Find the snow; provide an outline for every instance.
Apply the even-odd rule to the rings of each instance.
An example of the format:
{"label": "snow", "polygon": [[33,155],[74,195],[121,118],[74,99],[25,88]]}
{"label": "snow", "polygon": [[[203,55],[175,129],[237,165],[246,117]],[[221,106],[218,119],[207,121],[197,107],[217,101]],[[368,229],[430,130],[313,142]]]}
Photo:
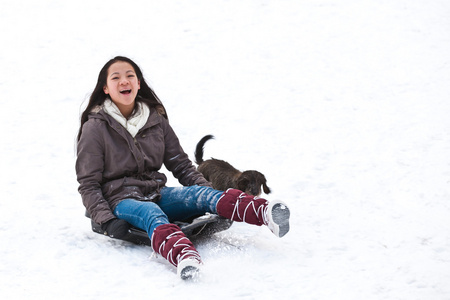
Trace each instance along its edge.
{"label": "snow", "polygon": [[[186,299],[379,299],[450,299],[450,101],[450,3],[444,0],[424,1],[276,0],[106,1],[2,0],[0,7],[0,86],[2,111],[1,126],[0,276],[1,299]],[[159,257],[154,257],[150,248],[111,239],[92,232],[78,193],[75,172],[75,138],[79,124],[79,114],[95,84],[101,66],[115,55],[127,55],[136,61],[168,110],[169,116],[186,152],[192,157],[196,143],[207,133],[217,137],[205,145],[205,156],[227,160],[241,170],[256,169],[264,173],[273,192],[266,198],[285,200],[292,210],[291,230],[282,240],[273,236],[267,228],[235,223],[231,228],[208,239],[195,241],[205,264],[200,282],[190,283],[177,279],[175,269]],[[176,180],[169,178],[169,185],[177,186]]]}

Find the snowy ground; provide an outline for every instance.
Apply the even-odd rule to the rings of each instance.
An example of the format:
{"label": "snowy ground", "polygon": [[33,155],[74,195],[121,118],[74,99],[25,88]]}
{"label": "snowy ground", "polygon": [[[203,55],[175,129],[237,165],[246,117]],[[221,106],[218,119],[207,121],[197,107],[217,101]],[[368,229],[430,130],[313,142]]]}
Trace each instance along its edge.
{"label": "snowy ground", "polygon": [[[271,0],[109,1],[2,0],[0,4],[0,56],[1,130],[0,273],[0,298],[5,299],[275,299],[446,299],[450,299],[450,7],[449,1]],[[273,192],[268,199],[280,198],[289,203],[292,210],[292,231],[282,239],[275,239],[267,229],[238,224],[206,241],[195,241],[206,265],[200,283],[187,283],[177,279],[175,270],[162,259],[153,257],[151,249],[114,240],[92,233],[76,187],[74,146],[80,107],[94,87],[99,70],[114,55],[127,55],[136,61],[168,109],[170,119],[187,153],[192,156],[196,142],[205,134],[215,134],[216,140],[207,143],[205,156],[226,159],[240,169],[256,169],[265,173]],[[170,185],[179,184],[171,178]]]}

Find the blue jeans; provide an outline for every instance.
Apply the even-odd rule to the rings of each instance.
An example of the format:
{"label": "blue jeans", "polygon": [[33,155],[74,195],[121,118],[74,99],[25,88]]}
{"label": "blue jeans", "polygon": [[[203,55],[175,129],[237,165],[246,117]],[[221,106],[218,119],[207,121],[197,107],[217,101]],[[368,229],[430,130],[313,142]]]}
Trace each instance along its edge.
{"label": "blue jeans", "polygon": [[161,225],[176,221],[182,221],[208,213],[217,213],[216,209],[216,205],[223,192],[215,190],[211,188],[202,186],[191,186],[187,187],[164,187],[161,191],[161,199],[157,202],[150,202],[140,201],[133,199],[124,199],[117,205],[113,212],[116,217],[126,220],[130,224],[147,232],[150,238],[155,228]]}

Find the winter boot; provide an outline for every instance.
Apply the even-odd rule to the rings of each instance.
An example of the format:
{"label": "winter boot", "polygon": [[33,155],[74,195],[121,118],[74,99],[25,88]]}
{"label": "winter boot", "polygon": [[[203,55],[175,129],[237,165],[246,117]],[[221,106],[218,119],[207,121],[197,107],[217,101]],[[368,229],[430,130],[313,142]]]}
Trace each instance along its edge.
{"label": "winter boot", "polygon": [[151,243],[153,250],[157,253],[161,255],[177,268],[177,273],[180,278],[184,280],[194,278],[198,276],[201,264],[202,264],[200,256],[192,243],[185,235],[178,226],[171,224],[165,224],[157,227],[152,234]]}
{"label": "winter boot", "polygon": [[233,189],[229,189],[221,195],[216,207],[218,215],[234,221],[257,225],[258,226],[267,225],[274,234],[279,237],[283,237],[289,230],[289,222],[290,212],[288,207],[282,201],[275,201],[269,202],[264,199],[251,196],[246,194],[239,190]]}

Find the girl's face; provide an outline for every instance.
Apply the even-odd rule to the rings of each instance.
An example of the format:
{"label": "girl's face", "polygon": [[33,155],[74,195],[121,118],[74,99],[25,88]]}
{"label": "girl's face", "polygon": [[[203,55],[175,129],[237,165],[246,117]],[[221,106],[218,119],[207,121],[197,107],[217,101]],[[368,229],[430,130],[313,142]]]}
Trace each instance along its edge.
{"label": "girl's face", "polygon": [[109,67],[108,71],[106,84],[103,89],[106,95],[108,94],[124,116],[127,117],[132,113],[135,103],[135,99],[140,88],[140,82],[138,79],[134,69],[129,63],[120,61],[114,63]]}

